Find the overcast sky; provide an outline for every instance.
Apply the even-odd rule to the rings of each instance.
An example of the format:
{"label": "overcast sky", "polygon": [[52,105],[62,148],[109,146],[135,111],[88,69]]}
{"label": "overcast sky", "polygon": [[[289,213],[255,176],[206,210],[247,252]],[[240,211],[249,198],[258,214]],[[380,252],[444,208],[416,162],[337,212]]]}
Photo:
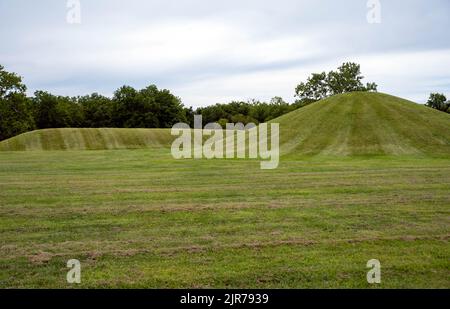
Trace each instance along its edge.
{"label": "overcast sky", "polygon": [[312,72],[334,69],[345,61],[353,61],[361,64],[366,81],[375,81],[381,91],[423,103],[430,92],[442,92],[450,96],[450,0],[381,0],[381,23],[367,23],[367,0],[304,0],[279,0],[273,1],[251,0],[176,0],[81,0],[81,24],[67,23],[67,0],[0,0],[0,64],[24,77],[30,94],[39,89],[63,95],[80,95],[96,92],[111,96],[115,89],[125,84],[139,88],[155,83],[159,88],[167,88],[182,99],[185,105],[194,107],[235,100],[259,99],[268,100],[274,96],[280,96],[292,103],[295,86]]}

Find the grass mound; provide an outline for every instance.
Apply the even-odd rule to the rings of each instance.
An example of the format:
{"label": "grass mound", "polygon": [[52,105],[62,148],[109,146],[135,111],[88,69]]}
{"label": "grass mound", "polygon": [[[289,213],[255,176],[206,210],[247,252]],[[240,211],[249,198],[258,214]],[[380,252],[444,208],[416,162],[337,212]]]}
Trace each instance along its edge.
{"label": "grass mound", "polygon": [[281,151],[285,154],[308,155],[404,155],[428,154],[435,155],[450,154],[450,115],[432,109],[397,97],[379,93],[355,92],[331,97],[277,118],[272,121],[280,123],[280,139]]}
{"label": "grass mound", "polygon": [[141,129],[97,128],[82,129],[74,128],[64,128],[62,129],[52,129],[38,130],[25,133],[1,142],[0,145],[0,150],[6,151],[41,150],[89,150],[112,149],[127,149],[153,147],[166,146],[170,146],[173,139],[169,129]]}

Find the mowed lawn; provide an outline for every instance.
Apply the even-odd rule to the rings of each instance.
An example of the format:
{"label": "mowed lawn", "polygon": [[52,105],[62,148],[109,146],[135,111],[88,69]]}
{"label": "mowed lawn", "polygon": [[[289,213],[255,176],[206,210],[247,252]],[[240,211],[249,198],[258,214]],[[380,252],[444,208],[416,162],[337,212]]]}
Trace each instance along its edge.
{"label": "mowed lawn", "polygon": [[[173,160],[168,149],[157,148],[145,150],[16,152],[0,152],[0,287],[65,287],[209,288],[335,288],[339,287],[372,288],[408,287],[417,288],[450,288],[450,158],[400,157],[312,157],[282,158],[278,170],[260,170],[258,160]],[[71,285],[66,282],[67,260],[74,258],[81,261],[81,285]],[[381,263],[381,285],[371,285],[366,282],[366,262],[377,258]]]}

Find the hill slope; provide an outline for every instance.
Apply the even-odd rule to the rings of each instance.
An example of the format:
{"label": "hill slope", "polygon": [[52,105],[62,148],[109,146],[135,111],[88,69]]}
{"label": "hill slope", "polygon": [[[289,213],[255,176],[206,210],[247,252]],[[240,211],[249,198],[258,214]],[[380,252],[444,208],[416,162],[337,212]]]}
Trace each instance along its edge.
{"label": "hill slope", "polygon": [[52,129],[38,130],[22,134],[4,141],[0,142],[0,151],[41,150],[87,150],[110,149],[123,149],[142,148],[154,146],[170,146],[173,139],[169,129],[130,129],[108,128],[88,128],[84,129],[66,128],[60,129]]}
{"label": "hill slope", "polygon": [[355,92],[331,97],[277,118],[272,121],[280,123],[280,145],[282,154],[304,155],[311,154],[338,155],[372,155],[385,154],[394,155],[411,154],[450,155],[450,115],[397,97],[379,93]]}
{"label": "hill slope", "polygon": [[[355,92],[331,97],[277,118],[271,121],[280,123],[280,135],[281,153],[285,155],[400,155],[407,154],[450,155],[450,115],[409,101],[385,94],[377,93]],[[0,151],[31,150],[63,150],[126,149],[164,146],[169,147],[175,137],[170,135],[170,129],[124,129],[112,128],[90,129],[66,129],[49,129],[30,132],[0,142]]]}

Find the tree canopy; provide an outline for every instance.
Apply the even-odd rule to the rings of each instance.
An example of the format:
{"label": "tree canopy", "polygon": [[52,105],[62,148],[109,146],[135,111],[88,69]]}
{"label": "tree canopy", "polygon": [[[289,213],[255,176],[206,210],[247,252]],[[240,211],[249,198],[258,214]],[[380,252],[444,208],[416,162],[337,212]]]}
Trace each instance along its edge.
{"label": "tree canopy", "polygon": [[25,95],[26,87],[22,82],[22,78],[14,73],[10,73],[4,70],[4,67],[0,65],[0,140],[34,129],[35,127],[29,101]]}
{"label": "tree canopy", "polygon": [[431,93],[427,102],[426,105],[432,108],[445,112],[450,113],[450,101],[447,101],[447,99],[445,95],[440,93]]}
{"label": "tree canopy", "polygon": [[361,74],[360,65],[352,62],[344,63],[335,71],[316,73],[312,73],[310,77],[308,77],[306,82],[302,82],[296,87],[295,91],[296,95],[299,99],[299,105],[305,105],[320,100],[333,95],[356,91],[377,91],[377,85],[374,83],[368,83],[365,85],[361,82],[364,78]]}

